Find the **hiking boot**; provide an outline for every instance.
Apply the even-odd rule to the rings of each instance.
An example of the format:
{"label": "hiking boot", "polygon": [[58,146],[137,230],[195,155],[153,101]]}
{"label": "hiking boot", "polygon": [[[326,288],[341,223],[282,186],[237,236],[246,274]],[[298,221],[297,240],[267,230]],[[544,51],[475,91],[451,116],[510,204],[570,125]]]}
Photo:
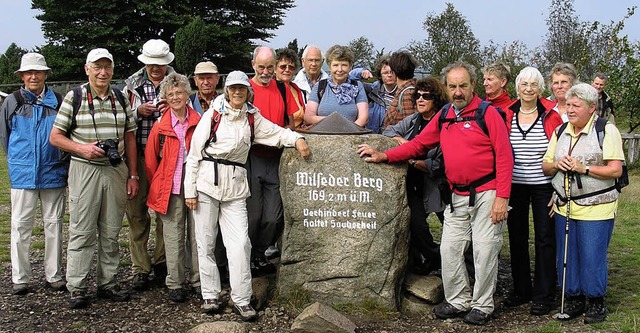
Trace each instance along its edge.
{"label": "hiking boot", "polygon": [[533,303],[530,310],[530,314],[538,316],[546,315],[551,311],[553,307],[551,304],[542,302],[533,302]]}
{"label": "hiking boot", "polygon": [[252,277],[257,277],[275,273],[276,271],[276,267],[264,257],[260,257],[254,259],[251,263],[251,269]]}
{"label": "hiking boot", "polygon": [[608,313],[608,311],[605,306],[604,301],[604,297],[597,297],[593,298],[588,298],[588,304],[587,309],[585,314],[584,323],[589,324],[599,323],[604,321]]}
{"label": "hiking boot", "polygon": [[86,292],[81,290],[77,291],[75,291],[71,292],[71,297],[69,303],[69,307],[73,309],[77,309],[84,308],[88,307],[90,303],[89,297],[87,297]]}
{"label": "hiking boot", "polygon": [[565,318],[561,316],[557,318],[562,321],[570,320],[579,316],[584,313],[585,309],[585,296],[567,296],[564,309],[564,313],[569,317]]}
{"label": "hiking boot", "polygon": [[436,317],[440,319],[448,319],[462,316],[468,313],[468,311],[462,310],[457,309],[456,307],[451,304],[447,302],[444,302],[439,305],[433,310]]}
{"label": "hiking boot", "polygon": [[489,320],[491,316],[490,314],[484,313],[484,312],[474,308],[468,314],[463,317],[463,321],[466,323],[476,325],[482,325],[486,324]]}
{"label": "hiking boot", "polygon": [[191,291],[195,296],[197,299],[202,300],[202,291],[200,286],[193,286],[192,288],[191,286]]}
{"label": "hiking boot", "polygon": [[240,315],[242,320],[245,321],[249,321],[253,320],[257,317],[257,313],[250,304],[240,306],[234,303],[233,310],[236,314]]}
{"label": "hiking boot", "polygon": [[272,245],[270,245],[265,251],[265,255],[266,259],[270,261],[275,259],[280,258],[281,255],[279,250],[276,246]]}
{"label": "hiking boot", "polygon": [[129,293],[125,290],[123,290],[117,285],[110,288],[104,289],[99,288],[97,292],[97,298],[109,299],[113,301],[120,302],[128,301],[130,297]]}
{"label": "hiking boot", "polygon": [[523,297],[514,293],[511,293],[507,298],[503,300],[502,304],[506,306],[507,307],[515,307],[528,303],[531,299]]}
{"label": "hiking boot", "polygon": [[217,297],[212,299],[204,299],[201,307],[204,313],[211,314],[219,311],[221,307],[221,305]]}
{"label": "hiking boot", "polygon": [[12,290],[12,294],[15,295],[24,295],[28,293],[29,293],[29,291],[28,284],[24,283],[20,283],[22,284],[13,284]]}
{"label": "hiking boot", "polygon": [[57,280],[59,281],[49,282],[46,283],[47,287],[55,291],[66,291],[66,282],[63,280]]}
{"label": "hiking boot", "polygon": [[186,294],[184,289],[182,288],[178,288],[176,289],[169,289],[168,292],[168,298],[172,301],[177,303],[181,303],[186,301]]}
{"label": "hiking boot", "polygon": [[132,282],[132,288],[137,291],[143,291],[147,289],[149,284],[149,274],[145,273],[138,273],[134,275]]}
{"label": "hiking boot", "polygon": [[165,286],[165,281],[167,274],[167,267],[166,262],[162,262],[164,263],[159,263],[154,265],[153,267],[154,273],[154,279],[157,285],[160,286]]}

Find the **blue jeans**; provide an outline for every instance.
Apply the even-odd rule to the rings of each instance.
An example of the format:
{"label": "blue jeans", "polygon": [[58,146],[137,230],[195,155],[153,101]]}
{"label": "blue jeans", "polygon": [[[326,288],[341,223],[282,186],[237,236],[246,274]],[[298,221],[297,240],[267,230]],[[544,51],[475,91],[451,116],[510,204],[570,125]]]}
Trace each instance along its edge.
{"label": "blue jeans", "polygon": [[[565,292],[570,296],[583,295],[590,297],[605,296],[608,282],[607,252],[614,225],[614,219],[590,221],[584,221],[569,219],[566,283]],[[559,214],[555,214],[556,228],[558,284],[562,286],[566,217]]]}

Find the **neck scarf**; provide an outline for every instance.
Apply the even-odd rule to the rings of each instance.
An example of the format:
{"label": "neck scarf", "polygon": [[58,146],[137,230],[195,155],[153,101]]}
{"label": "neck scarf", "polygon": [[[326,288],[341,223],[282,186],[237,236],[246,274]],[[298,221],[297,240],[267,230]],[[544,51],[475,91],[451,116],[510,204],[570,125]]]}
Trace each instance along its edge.
{"label": "neck scarf", "polygon": [[349,82],[346,82],[339,85],[336,85],[331,78],[327,79],[328,83],[332,90],[335,94],[339,104],[341,105],[348,104],[355,98],[358,92],[358,86],[354,85]]}

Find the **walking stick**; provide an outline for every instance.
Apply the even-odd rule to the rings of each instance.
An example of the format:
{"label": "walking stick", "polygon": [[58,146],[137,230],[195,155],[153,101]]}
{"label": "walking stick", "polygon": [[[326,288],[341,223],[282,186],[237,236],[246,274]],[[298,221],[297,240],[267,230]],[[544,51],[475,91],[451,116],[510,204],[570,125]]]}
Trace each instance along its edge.
{"label": "walking stick", "polygon": [[568,246],[569,232],[570,210],[571,196],[571,175],[569,170],[565,175],[567,178],[568,189],[567,194],[567,203],[566,214],[565,233],[564,248],[563,265],[562,286],[561,297],[561,306],[560,313],[557,313],[554,317],[557,319],[568,319],[570,318],[569,314],[564,313],[565,297],[566,280],[567,266]]}

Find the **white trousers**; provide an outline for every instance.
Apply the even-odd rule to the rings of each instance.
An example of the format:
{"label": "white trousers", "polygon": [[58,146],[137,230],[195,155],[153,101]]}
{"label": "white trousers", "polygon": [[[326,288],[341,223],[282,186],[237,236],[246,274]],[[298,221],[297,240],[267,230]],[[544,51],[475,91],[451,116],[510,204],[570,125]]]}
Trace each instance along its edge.
{"label": "white trousers", "polygon": [[220,230],[227,254],[231,289],[231,298],[235,304],[241,306],[249,304],[252,293],[250,263],[251,245],[248,233],[248,219],[245,199],[241,199],[224,202],[220,202],[199,191],[197,208],[193,212],[199,267],[200,279],[203,299],[217,298],[221,290],[221,283],[214,252],[218,230]]}
{"label": "white trousers", "polygon": [[33,190],[21,189],[11,189],[11,241],[12,283],[17,284],[25,284],[30,281],[32,273],[29,255],[33,227],[35,222],[36,209],[39,199],[41,208],[44,229],[45,241],[44,266],[46,281],[51,283],[62,280],[62,230],[66,199],[66,188],[56,188],[54,189]]}
{"label": "white trousers", "polygon": [[[454,212],[450,212],[450,206],[446,207],[441,243],[442,277],[445,297],[446,301],[460,310],[468,310],[474,308],[488,314],[493,313],[494,307],[493,295],[496,287],[498,268],[498,257],[503,241],[503,233],[506,223],[492,224],[490,216],[492,207],[496,197],[495,189],[477,193],[474,207],[469,207],[469,197],[453,194],[452,201]],[[464,252],[473,241],[473,253],[475,272],[475,282],[472,293],[468,274],[464,261]]]}

